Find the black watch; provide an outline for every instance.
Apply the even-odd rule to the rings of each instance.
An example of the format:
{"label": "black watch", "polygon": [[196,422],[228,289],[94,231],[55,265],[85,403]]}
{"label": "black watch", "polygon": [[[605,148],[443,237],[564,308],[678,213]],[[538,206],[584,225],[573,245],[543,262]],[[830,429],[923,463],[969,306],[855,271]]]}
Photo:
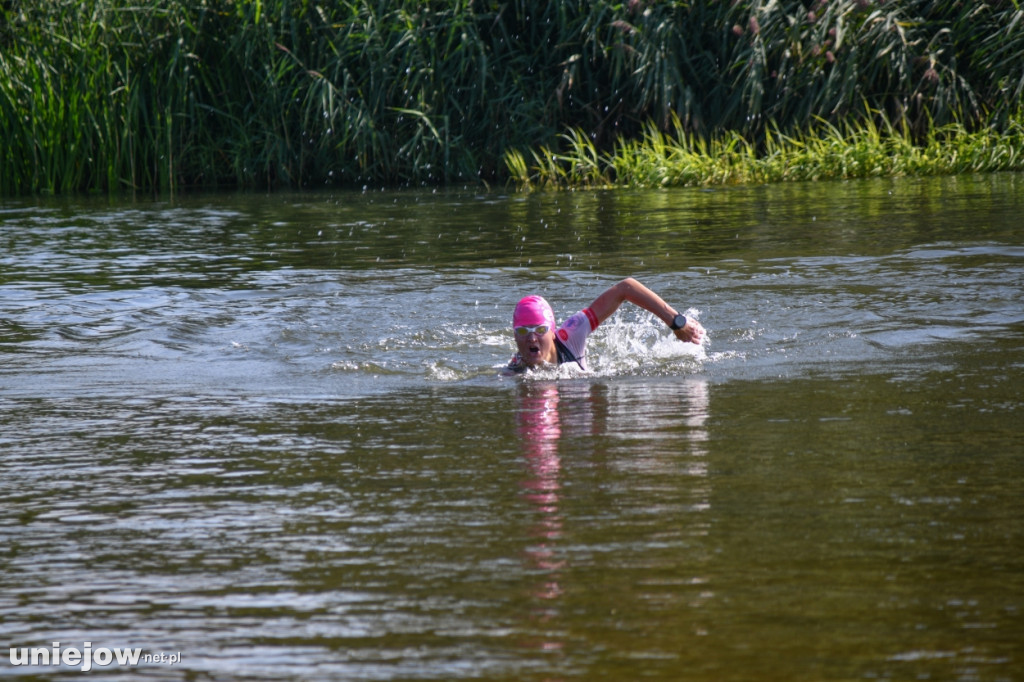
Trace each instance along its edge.
{"label": "black watch", "polygon": [[682,329],[686,326],[687,322],[687,318],[681,314],[677,314],[669,325],[671,329],[676,330]]}

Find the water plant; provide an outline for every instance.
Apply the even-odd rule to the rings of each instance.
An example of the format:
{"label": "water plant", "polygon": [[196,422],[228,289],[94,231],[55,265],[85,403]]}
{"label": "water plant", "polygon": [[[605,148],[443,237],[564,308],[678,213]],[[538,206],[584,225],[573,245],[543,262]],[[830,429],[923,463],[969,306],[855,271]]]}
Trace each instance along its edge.
{"label": "water plant", "polygon": [[659,187],[827,180],[890,176],[931,175],[1024,170],[1024,114],[1016,114],[1000,133],[990,129],[971,131],[957,122],[931,128],[920,142],[909,131],[909,125],[875,125],[876,117],[865,116],[856,123],[837,125],[820,120],[803,132],[785,133],[774,127],[755,143],[730,130],[708,138],[687,131],[676,117],[673,133],[666,133],[650,123],[641,138],[620,139],[614,148],[603,154],[581,144],[581,131],[563,135],[564,152],[542,147],[534,152],[532,166],[517,149],[505,154],[511,182],[522,190],[620,186],[654,188]]}
{"label": "water plant", "polygon": [[[154,191],[193,186],[291,187],[498,182],[568,185],[696,177],[734,177],[736,158],[772,157],[822,144],[849,144],[856,127],[859,145],[895,133],[894,144],[966,143],[964,135],[987,131],[998,148],[1019,125],[1024,93],[1024,11],[1017,0],[940,4],[927,0],[757,0],[718,1],[575,0],[553,3],[534,0],[339,0],[314,3],[296,0],[48,0],[6,0],[0,8],[0,193]],[[655,160],[668,151],[686,170]],[[774,176],[764,167],[755,176]]]}

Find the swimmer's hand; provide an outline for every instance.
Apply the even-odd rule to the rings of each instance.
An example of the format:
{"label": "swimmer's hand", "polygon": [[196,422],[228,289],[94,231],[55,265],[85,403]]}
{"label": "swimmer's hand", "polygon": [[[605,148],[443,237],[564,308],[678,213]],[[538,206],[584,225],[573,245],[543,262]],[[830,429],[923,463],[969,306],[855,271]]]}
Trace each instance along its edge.
{"label": "swimmer's hand", "polygon": [[700,345],[705,335],[705,330],[701,324],[691,317],[687,316],[687,321],[686,325],[679,329],[672,331],[679,340]]}

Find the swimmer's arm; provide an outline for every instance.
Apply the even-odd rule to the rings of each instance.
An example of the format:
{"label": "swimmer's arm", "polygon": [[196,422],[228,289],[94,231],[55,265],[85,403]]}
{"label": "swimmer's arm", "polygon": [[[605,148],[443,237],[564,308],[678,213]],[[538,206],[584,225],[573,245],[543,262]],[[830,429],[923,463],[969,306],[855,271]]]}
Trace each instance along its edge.
{"label": "swimmer's arm", "polygon": [[[669,326],[678,313],[657,294],[630,276],[607,289],[588,306],[600,324],[615,312],[624,301],[628,301],[655,315]],[[699,344],[704,333],[704,329],[697,321],[687,317],[686,326],[672,332],[681,340]]]}

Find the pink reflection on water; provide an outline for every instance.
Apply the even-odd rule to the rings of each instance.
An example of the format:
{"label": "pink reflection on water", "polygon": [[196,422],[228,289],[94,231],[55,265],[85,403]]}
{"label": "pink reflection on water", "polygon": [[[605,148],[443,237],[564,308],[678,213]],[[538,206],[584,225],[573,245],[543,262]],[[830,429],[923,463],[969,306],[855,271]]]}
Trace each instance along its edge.
{"label": "pink reflection on water", "polygon": [[[526,530],[531,540],[524,553],[529,568],[541,571],[543,575],[530,591],[530,596],[536,603],[531,612],[531,619],[537,624],[548,623],[558,618],[559,612],[557,603],[563,592],[560,571],[565,568],[565,562],[558,557],[557,544],[562,535],[563,520],[559,512],[561,463],[558,448],[563,429],[559,408],[560,398],[557,383],[537,383],[524,388],[517,413],[517,427],[528,473],[520,483],[523,499],[527,501],[536,513],[536,522]],[[561,650],[564,644],[555,632],[546,632],[537,640],[526,645],[547,652]]]}
{"label": "pink reflection on water", "polygon": [[520,486],[526,491],[524,498],[537,505],[538,511],[551,514],[557,511],[559,483],[561,464],[558,452],[558,442],[562,433],[559,411],[559,394],[557,384],[540,385],[522,398],[518,415],[518,428],[524,447],[524,452],[530,475]]}

